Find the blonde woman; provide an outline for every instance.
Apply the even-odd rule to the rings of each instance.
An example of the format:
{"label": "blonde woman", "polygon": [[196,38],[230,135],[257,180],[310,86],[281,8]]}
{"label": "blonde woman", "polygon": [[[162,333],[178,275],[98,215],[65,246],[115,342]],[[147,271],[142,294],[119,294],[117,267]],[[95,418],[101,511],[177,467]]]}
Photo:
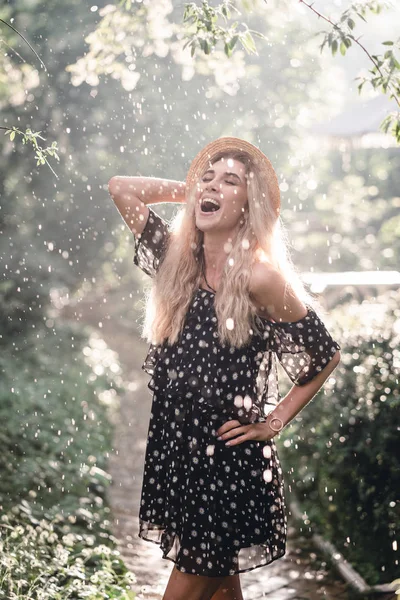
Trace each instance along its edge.
{"label": "blonde woman", "polygon": [[[148,384],[153,393],[139,517],[141,538],[160,544],[164,557],[175,563],[162,600],[243,600],[238,574],[269,564],[285,555],[287,526],[283,478],[274,438],[304,407],[321,387],[340,361],[340,345],[333,340],[316,311],[317,304],[307,293],[291,261],[280,213],[279,183],[270,161],[257,147],[241,139],[225,137],[209,143],[192,162],[185,182],[137,177],[113,177],[109,184],[110,195],[135,238],[134,263],[154,280],[146,305],[143,334],[151,346],[142,368],[152,376]],[[185,204],[170,225],[147,206],[161,202],[176,202]],[[294,384],[283,400],[278,394],[277,358]]]}

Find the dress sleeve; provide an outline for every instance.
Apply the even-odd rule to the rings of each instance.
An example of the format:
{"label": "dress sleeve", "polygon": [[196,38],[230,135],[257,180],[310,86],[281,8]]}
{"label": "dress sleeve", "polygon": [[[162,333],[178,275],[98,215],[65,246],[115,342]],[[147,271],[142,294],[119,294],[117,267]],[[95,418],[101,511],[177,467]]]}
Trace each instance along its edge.
{"label": "dress sleeve", "polygon": [[151,277],[154,277],[157,272],[160,262],[166,249],[169,232],[167,223],[149,207],[149,212],[148,219],[142,233],[135,236],[135,242],[134,244],[135,254],[132,262]]}
{"label": "dress sleeve", "polygon": [[306,315],[298,321],[292,322],[270,322],[271,349],[275,352],[281,364],[292,382],[296,385],[301,386],[309,382],[321,372],[333,357],[337,350],[341,349],[340,345],[333,339],[322,321],[310,305],[306,305],[308,310]]}

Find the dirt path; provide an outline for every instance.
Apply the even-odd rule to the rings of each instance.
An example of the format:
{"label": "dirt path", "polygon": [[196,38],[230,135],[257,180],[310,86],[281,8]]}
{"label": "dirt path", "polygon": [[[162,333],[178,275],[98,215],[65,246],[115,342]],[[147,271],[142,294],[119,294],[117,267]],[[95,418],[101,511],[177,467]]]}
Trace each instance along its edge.
{"label": "dirt path", "polygon": [[[114,480],[109,495],[112,510],[114,534],[118,540],[120,549],[127,564],[137,577],[137,583],[133,588],[138,591],[137,600],[161,600],[173,565],[172,561],[161,559],[161,551],[158,545],[138,539],[138,516],[147,434],[151,405],[151,394],[147,387],[149,376],[141,370],[147,346],[127,323],[112,315],[111,303],[102,300],[82,303],[75,307],[69,306],[64,313],[66,317],[92,326],[97,329],[110,348],[118,353],[124,372],[124,379],[130,382],[128,392],[120,398],[121,408],[116,430],[114,450],[108,466]],[[347,600],[346,587],[326,566],[322,559],[304,538],[299,537],[291,525],[289,515],[289,535],[287,555],[268,566],[241,574],[242,587],[245,600],[258,600],[264,598],[271,600],[299,600],[336,599]]]}

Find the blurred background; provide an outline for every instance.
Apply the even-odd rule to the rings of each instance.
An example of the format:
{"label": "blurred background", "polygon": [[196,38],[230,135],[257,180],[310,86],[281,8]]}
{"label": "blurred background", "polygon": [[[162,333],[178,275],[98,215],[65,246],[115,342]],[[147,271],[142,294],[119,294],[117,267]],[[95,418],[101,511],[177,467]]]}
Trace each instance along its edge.
{"label": "blurred background", "polygon": [[[14,0],[1,4],[0,17],[28,38],[47,70],[15,32],[0,22],[0,126],[42,132],[44,146],[57,142],[59,161],[50,156],[48,165],[37,166],[32,145],[4,136],[0,147],[0,221],[1,229],[0,334],[1,354],[0,411],[3,431],[0,435],[1,504],[5,522],[22,548],[31,535],[34,545],[53,535],[63,543],[69,557],[59,557],[58,571],[69,568],[83,550],[92,557],[93,570],[108,571],[115,585],[127,585],[126,566],[110,567],[114,545],[106,491],[109,487],[108,459],[113,450],[121,399],[134,390],[146,346],[140,338],[144,294],[150,283],[132,264],[134,239],[108,195],[107,184],[113,175],[143,175],[183,180],[193,156],[209,141],[223,135],[242,137],[259,146],[270,158],[278,174],[282,197],[282,218],[288,231],[295,265],[327,311],[326,325],[342,346],[342,362],[309,407],[286,428],[279,441],[288,493],[300,505],[305,524],[322,533],[371,585],[389,582],[398,574],[397,532],[399,519],[396,496],[400,477],[396,453],[399,357],[400,152],[394,137],[379,130],[380,121],[396,106],[387,97],[365,86],[360,96],[355,78],[370,69],[366,55],[355,46],[344,56],[319,49],[324,24],[307,7],[294,0],[238,3],[240,19],[267,39],[255,38],[258,54],[248,54],[238,46],[229,59],[218,45],[209,55],[183,48],[183,3],[166,0],[118,3],[47,0]],[[399,31],[400,11],[395,7],[356,25],[358,34],[371,53],[382,52],[382,41],[394,40]],[[317,9],[335,19],[349,2],[319,0]],[[153,208],[168,221],[180,205],[162,204]],[[124,353],[115,341],[117,328],[123,329],[130,352]],[[9,585],[13,564],[3,564],[3,585]],[[40,518],[46,535],[36,529]],[[290,388],[282,377],[282,393]]]}

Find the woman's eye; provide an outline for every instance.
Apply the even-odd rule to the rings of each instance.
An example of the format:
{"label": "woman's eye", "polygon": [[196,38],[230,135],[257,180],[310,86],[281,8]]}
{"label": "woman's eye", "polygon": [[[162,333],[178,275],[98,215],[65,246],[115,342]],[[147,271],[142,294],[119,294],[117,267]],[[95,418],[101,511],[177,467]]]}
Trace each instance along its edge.
{"label": "woman's eye", "polygon": [[[210,178],[202,178],[202,182],[209,182],[213,180]],[[235,185],[235,182],[231,181],[225,180],[225,184],[226,183],[230,185]]]}

